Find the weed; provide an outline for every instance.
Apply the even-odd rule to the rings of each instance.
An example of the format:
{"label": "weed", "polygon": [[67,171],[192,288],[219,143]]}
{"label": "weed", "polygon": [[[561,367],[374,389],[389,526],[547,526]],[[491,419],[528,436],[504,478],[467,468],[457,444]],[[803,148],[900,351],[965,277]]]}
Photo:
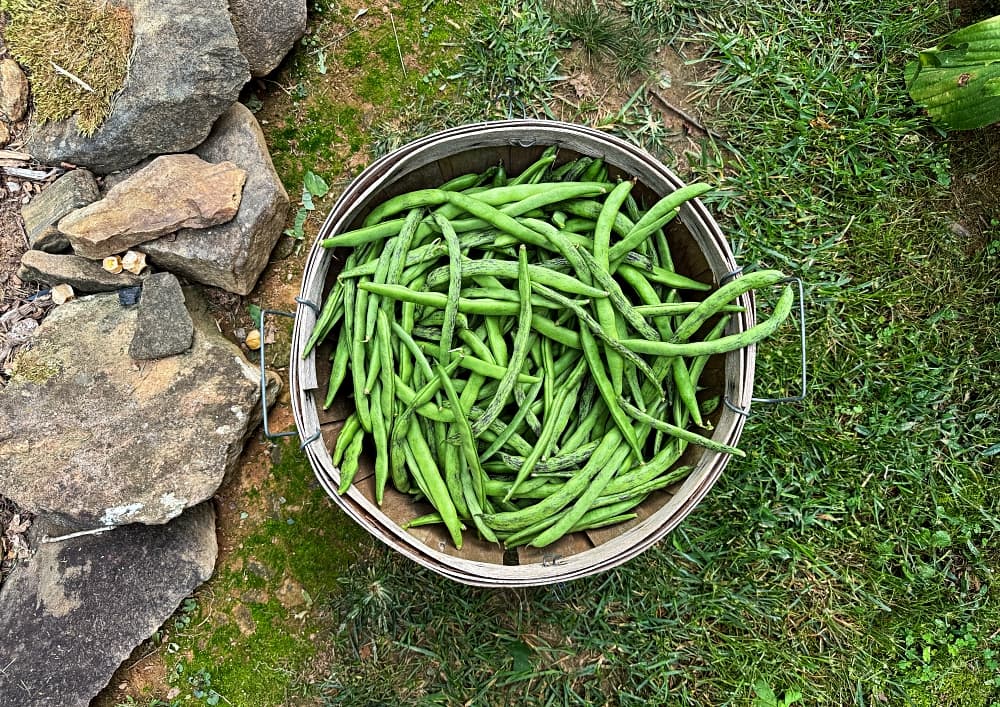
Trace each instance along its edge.
{"label": "weed", "polygon": [[286,229],[285,234],[300,240],[304,238],[304,225],[310,213],[315,210],[314,198],[323,198],[329,191],[329,186],[323,178],[311,171],[307,171],[304,176],[300,202],[300,207],[296,213],[292,227]]}
{"label": "weed", "polygon": [[566,46],[566,39],[538,0],[501,0],[498,6],[477,14],[471,23],[469,38],[459,61],[460,71],[454,76],[463,80],[463,93],[472,105],[484,111],[480,118],[490,116],[537,114],[537,103],[551,98],[550,86],[563,78],[558,72],[559,62],[557,50]]}
{"label": "weed", "polygon": [[573,38],[581,42],[590,61],[610,62],[614,67],[614,73],[619,81],[624,82],[637,75],[644,78],[651,72],[653,64],[652,56],[659,44],[658,36],[641,25],[633,22],[629,16],[613,8],[598,5],[595,0],[563,0],[553,6],[552,15],[554,22]]}
{"label": "weed", "polygon": [[554,6],[551,12],[554,22],[563,28],[568,34],[581,43],[591,58],[595,58],[613,54],[617,47],[619,37],[627,30],[628,24],[624,16],[609,8],[597,5],[596,0],[567,0]]}

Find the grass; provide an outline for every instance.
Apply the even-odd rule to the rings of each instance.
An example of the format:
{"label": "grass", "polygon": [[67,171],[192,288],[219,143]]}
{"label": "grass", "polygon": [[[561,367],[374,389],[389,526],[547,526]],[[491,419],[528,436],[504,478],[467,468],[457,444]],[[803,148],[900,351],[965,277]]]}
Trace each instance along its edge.
{"label": "grass", "polygon": [[2,0],[0,8],[9,18],[4,34],[5,41],[11,52],[30,72],[35,111],[34,119],[37,124],[61,120],[76,114],[76,127],[82,135],[92,135],[111,111],[115,94],[124,83],[132,45],[132,16],[126,7],[102,2],[100,6],[87,0]]}

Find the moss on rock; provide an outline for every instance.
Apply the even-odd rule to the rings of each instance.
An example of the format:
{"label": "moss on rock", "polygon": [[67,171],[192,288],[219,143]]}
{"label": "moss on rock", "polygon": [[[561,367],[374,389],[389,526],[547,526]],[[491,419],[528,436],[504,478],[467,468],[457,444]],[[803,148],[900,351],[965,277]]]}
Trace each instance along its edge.
{"label": "moss on rock", "polygon": [[88,0],[0,0],[0,7],[9,17],[5,33],[5,40],[12,54],[30,71],[36,122],[41,124],[77,115],[77,129],[84,135],[92,135],[111,111],[115,94],[125,81],[132,44],[132,16],[126,7],[112,3],[95,3]]}

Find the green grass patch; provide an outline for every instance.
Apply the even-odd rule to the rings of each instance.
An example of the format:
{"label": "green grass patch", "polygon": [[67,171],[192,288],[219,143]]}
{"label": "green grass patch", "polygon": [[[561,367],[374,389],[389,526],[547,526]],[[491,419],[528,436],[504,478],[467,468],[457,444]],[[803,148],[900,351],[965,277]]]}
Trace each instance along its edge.
{"label": "green grass patch", "polygon": [[[157,638],[165,648],[169,684],[181,690],[180,704],[282,705],[295,703],[314,692],[305,674],[318,653],[317,636],[332,630],[332,620],[326,608],[334,595],[339,595],[339,580],[360,553],[369,550],[374,541],[334,507],[315,480],[307,460],[296,443],[283,443],[275,448],[271,479],[261,488],[250,491],[243,502],[247,508],[266,508],[267,517],[258,521],[248,518],[243,522],[256,524],[205,590],[186,602]],[[219,697],[217,702],[209,702],[214,691]]]}
{"label": "green grass patch", "polygon": [[114,96],[124,83],[132,45],[132,18],[128,9],[120,5],[107,3],[98,4],[85,0],[2,0],[0,7],[9,17],[5,33],[5,41],[11,52],[30,72],[36,124],[77,116],[76,128],[82,135],[92,135],[111,111]]}

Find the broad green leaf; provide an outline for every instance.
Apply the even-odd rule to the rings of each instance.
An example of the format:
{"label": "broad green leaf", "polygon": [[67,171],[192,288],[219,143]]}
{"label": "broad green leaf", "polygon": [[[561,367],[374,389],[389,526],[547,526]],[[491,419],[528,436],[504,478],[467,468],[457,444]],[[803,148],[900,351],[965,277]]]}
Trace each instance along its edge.
{"label": "broad green leaf", "polygon": [[311,171],[307,171],[305,175],[303,184],[306,191],[313,196],[320,198],[326,195],[329,190],[329,186],[322,177],[316,174]]}
{"label": "broad green leaf", "polygon": [[1000,121],[1000,16],[959,30],[944,38],[936,48],[920,53],[917,60],[909,63],[904,70],[904,79],[910,95],[914,102],[927,110],[929,115],[950,129],[959,130],[975,129]]}

